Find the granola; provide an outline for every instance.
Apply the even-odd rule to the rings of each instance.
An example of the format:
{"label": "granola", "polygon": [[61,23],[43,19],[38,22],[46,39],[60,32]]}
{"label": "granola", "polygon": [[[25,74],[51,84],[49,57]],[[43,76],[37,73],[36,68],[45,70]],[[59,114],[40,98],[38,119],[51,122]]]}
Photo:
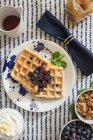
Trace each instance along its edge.
{"label": "granola", "polygon": [[77,112],[84,118],[88,120],[92,120],[93,118],[93,90],[89,90],[91,91],[87,91],[78,98],[76,106]]}

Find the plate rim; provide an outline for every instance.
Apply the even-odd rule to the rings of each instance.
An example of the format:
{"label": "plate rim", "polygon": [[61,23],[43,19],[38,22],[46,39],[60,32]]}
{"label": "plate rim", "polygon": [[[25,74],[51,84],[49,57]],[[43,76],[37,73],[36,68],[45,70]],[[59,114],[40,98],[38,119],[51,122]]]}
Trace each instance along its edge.
{"label": "plate rim", "polygon": [[[72,90],[75,84],[76,75],[75,70],[75,68],[71,59],[71,58],[67,52],[58,44],[52,41],[45,39],[32,39],[28,41],[26,41],[23,43],[22,43],[14,48],[12,50],[8,55],[5,61],[4,62],[3,67],[4,67],[6,60],[10,57],[14,50],[15,50],[22,45],[23,45],[29,42],[33,42],[37,41],[38,43],[38,41],[52,43],[55,45],[57,45],[57,47],[64,51],[66,53],[66,57],[67,55],[68,57],[70,61],[69,61],[72,66],[71,66],[73,70],[74,74],[73,72],[73,81],[71,90]],[[12,100],[8,93],[7,93],[4,82],[5,78],[4,80],[4,76],[2,76],[2,79],[3,83],[2,81],[4,89],[4,90],[6,93],[8,98],[16,105],[22,109],[27,110],[25,111],[33,112],[47,112],[55,109],[64,104],[62,103],[61,105],[61,103],[57,105],[55,106],[57,107],[51,107],[51,109],[47,109],[43,111],[42,110],[40,111],[36,110],[36,111],[35,110],[31,110],[26,108],[22,106],[17,104],[17,103],[14,102],[14,100]],[[67,98],[71,95],[71,91],[70,91],[68,96],[65,96],[63,100],[63,102],[67,100]],[[2,75],[3,75],[3,69],[2,71]]]}

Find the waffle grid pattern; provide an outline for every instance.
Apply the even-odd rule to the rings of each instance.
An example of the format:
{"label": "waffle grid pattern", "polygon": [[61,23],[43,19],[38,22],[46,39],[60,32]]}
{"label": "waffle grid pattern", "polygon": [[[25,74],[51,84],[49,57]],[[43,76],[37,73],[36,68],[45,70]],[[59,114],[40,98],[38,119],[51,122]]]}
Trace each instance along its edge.
{"label": "waffle grid pattern", "polygon": [[12,71],[11,72],[11,77],[18,82],[23,85],[26,89],[28,91],[36,92],[38,89],[39,88],[35,85],[33,85],[28,75],[30,73],[28,72],[33,72],[35,69],[43,64],[43,66],[46,70],[48,68],[48,64],[47,61],[46,61],[42,59],[37,55],[33,52],[28,49],[25,49],[20,55],[19,53],[19,57],[17,59]]}
{"label": "waffle grid pattern", "polygon": [[[22,87],[25,87],[27,91],[31,91],[32,92],[32,96],[36,97],[53,98],[61,98],[63,95],[62,88],[63,82],[64,72],[63,68],[60,68],[56,66],[51,66],[48,61],[47,61],[44,59],[40,57],[35,53],[26,48],[26,49],[22,51],[19,55],[13,68],[11,72],[11,77],[18,82],[24,86]],[[42,64],[45,69],[50,71],[51,78],[51,82],[48,86],[47,84],[47,88],[44,88],[42,92],[38,92],[38,88],[37,85],[33,85],[28,75],[29,75],[29,73],[34,71],[37,67],[41,66]]]}
{"label": "waffle grid pattern", "polygon": [[63,91],[62,87],[64,79],[64,72],[63,68],[59,68],[54,66],[51,66],[49,69],[51,77],[51,83],[47,85],[47,88],[44,88],[43,92],[37,93],[39,92],[35,93],[32,93],[32,96],[37,97],[52,98],[59,98],[63,97],[63,93],[62,89]]}

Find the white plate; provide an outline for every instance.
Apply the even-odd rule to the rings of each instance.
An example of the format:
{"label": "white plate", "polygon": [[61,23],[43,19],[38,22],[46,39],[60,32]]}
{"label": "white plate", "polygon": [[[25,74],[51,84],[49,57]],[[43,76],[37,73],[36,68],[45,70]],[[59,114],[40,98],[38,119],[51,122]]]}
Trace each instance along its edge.
{"label": "white plate", "polygon": [[[15,104],[24,109],[29,111],[38,112],[43,112],[51,110],[55,108],[64,103],[64,102],[68,96],[70,96],[72,89],[74,85],[75,79],[75,72],[73,64],[69,56],[65,50],[63,49],[58,45],[52,42],[45,40],[33,40],[26,42],[13,49],[13,50],[10,54],[4,65],[3,72],[3,84],[6,92],[10,98]],[[60,99],[43,99],[35,98],[31,97],[31,93],[27,93],[25,89],[18,83],[17,83],[11,79],[10,74],[12,68],[14,64],[16,58],[19,54],[25,47],[27,47],[31,49],[31,50],[36,52],[37,53],[42,57],[47,58],[45,59],[50,59],[53,53],[57,51],[58,51],[64,55],[65,55],[65,58],[64,58],[67,63],[67,68],[65,70],[65,77],[63,87],[64,97]],[[37,46],[38,43],[43,43],[45,48],[41,51],[38,51]]]}

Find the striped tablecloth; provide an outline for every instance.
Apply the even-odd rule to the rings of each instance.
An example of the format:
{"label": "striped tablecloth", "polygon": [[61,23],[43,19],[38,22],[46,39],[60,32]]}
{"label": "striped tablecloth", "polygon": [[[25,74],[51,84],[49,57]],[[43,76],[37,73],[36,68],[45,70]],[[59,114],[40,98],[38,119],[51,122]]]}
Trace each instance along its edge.
{"label": "striped tablecloth", "polygon": [[92,51],[93,51],[93,15],[89,15],[84,21],[76,24],[77,25],[72,25],[71,21],[68,19],[68,15],[66,14],[65,13],[65,0],[0,0],[0,7],[5,5],[20,6],[22,7],[23,11],[24,28],[22,35],[16,39],[12,39],[0,33],[0,108],[10,107],[20,111],[24,118],[25,122],[23,135],[20,140],[58,140],[59,138],[59,134],[63,125],[70,120],[71,120],[71,117],[69,107],[72,102],[76,99],[77,93],[78,90],[89,86],[91,81],[93,81],[93,74],[92,74],[88,77],[83,76],[75,63],[76,62],[73,62],[75,67],[76,73],[76,82],[71,95],[64,103],[64,104],[53,110],[48,112],[42,113],[36,113],[28,112],[16,106],[9,98],[5,92],[2,83],[2,70],[4,62],[9,54],[15,47],[24,42],[33,39],[39,39],[41,38],[53,41],[62,46],[62,44],[57,40],[46,34],[36,27],[36,23],[44,12],[46,8],[47,9],[53,13],[70,31],[74,34],[74,36],[88,48]]}

